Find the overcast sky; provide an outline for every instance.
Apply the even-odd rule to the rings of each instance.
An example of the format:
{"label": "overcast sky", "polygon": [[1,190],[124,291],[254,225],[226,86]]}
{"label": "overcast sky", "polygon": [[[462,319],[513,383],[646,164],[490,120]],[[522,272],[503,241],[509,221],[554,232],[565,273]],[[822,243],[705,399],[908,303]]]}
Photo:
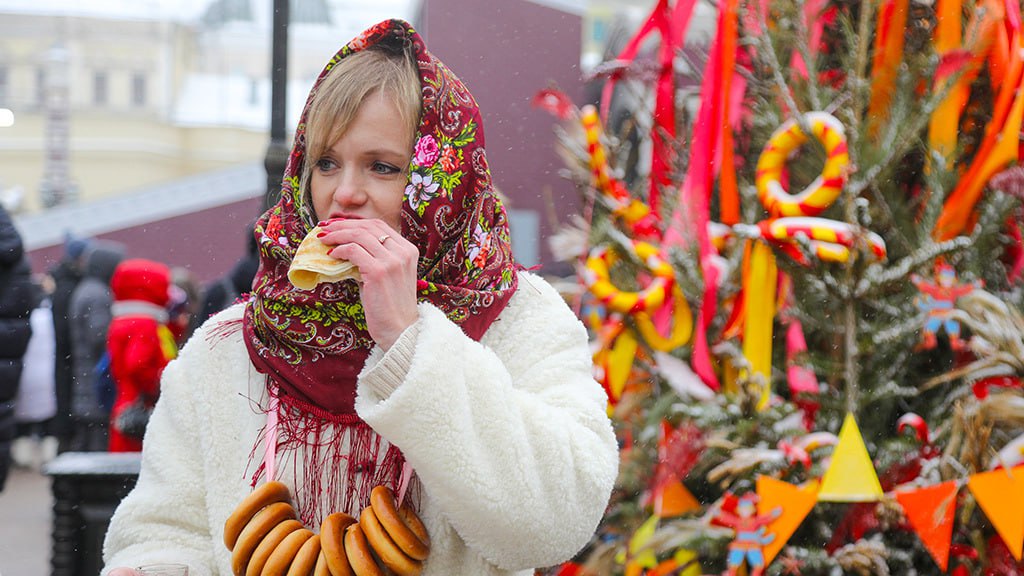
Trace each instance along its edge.
{"label": "overcast sky", "polygon": [[[112,18],[193,20],[199,17],[205,9],[213,0],[0,0],[0,12],[87,16],[91,15]],[[333,8],[346,7],[366,20],[367,25],[388,17],[412,18],[411,12],[418,0],[326,0]],[[272,0],[253,0],[256,6],[265,5],[270,7]]]}

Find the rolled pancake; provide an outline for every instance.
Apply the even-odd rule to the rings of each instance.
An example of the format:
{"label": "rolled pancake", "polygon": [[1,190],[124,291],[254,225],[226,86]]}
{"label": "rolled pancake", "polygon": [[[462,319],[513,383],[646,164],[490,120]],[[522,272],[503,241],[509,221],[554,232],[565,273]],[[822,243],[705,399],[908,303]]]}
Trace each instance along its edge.
{"label": "rolled pancake", "polygon": [[302,241],[298,247],[288,272],[288,278],[293,285],[302,290],[311,290],[320,283],[327,282],[336,282],[351,278],[359,281],[361,277],[357,267],[349,261],[336,259],[328,255],[329,247],[321,242],[317,236],[321,231],[320,227],[314,227]]}

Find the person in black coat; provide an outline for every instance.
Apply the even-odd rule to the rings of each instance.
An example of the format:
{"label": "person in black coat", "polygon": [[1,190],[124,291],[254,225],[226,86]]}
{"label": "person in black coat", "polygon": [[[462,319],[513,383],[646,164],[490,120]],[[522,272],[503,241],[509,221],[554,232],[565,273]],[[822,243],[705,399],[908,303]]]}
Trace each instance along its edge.
{"label": "person in black coat", "polygon": [[71,400],[72,435],[68,447],[73,451],[106,451],[108,444],[107,436],[110,407],[97,385],[97,364],[106,351],[107,331],[112,318],[111,306],[113,299],[110,286],[110,280],[117,265],[124,259],[126,246],[109,240],[94,239],[84,254],[85,262],[84,277],[75,289],[70,300],[68,317],[70,328],[73,380]]}
{"label": "person in black coat", "polygon": [[259,265],[258,248],[254,232],[255,220],[249,224],[246,230],[247,236],[246,253],[237,261],[226,275],[214,281],[205,288],[202,307],[198,319],[200,324],[211,316],[233,304],[238,297],[251,291],[253,281]]}
{"label": "person in black coat", "polygon": [[0,491],[4,487],[11,464],[10,449],[16,432],[15,404],[23,363],[23,359],[31,334],[31,329],[29,317],[36,304],[37,293],[31,277],[31,269],[25,253],[21,237],[6,210],[0,207]]}
{"label": "person in black coat", "polygon": [[55,343],[55,368],[54,372],[57,409],[50,432],[58,439],[58,452],[69,451],[72,430],[71,415],[71,401],[73,385],[73,373],[69,313],[72,294],[83,277],[84,269],[84,255],[89,243],[89,239],[68,237],[66,241],[64,257],[48,272],[54,281],[54,290],[51,296]]}

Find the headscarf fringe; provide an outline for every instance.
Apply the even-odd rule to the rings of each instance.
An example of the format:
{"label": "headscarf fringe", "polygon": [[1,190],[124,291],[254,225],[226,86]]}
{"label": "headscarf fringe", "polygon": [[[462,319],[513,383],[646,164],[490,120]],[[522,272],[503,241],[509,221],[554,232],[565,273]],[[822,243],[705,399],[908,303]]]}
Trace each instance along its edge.
{"label": "headscarf fringe", "polygon": [[214,344],[219,343],[240,332],[243,330],[244,318],[240,317],[235,319],[219,321],[212,323],[210,327],[206,332],[206,342]]}
{"label": "headscarf fringe", "polygon": [[[276,475],[280,478],[285,469],[296,482],[294,498],[300,520],[307,526],[318,527],[327,513],[344,512],[358,518],[359,512],[368,505],[370,492],[376,485],[385,485],[397,493],[405,460],[399,448],[385,442],[370,426],[354,415],[334,415],[285,395],[280,395],[276,448],[278,465]],[[250,467],[263,452],[267,431],[265,427],[260,432],[250,454]],[[418,508],[420,483],[414,477],[406,497]],[[261,461],[251,477],[252,487],[265,479],[265,464]]]}

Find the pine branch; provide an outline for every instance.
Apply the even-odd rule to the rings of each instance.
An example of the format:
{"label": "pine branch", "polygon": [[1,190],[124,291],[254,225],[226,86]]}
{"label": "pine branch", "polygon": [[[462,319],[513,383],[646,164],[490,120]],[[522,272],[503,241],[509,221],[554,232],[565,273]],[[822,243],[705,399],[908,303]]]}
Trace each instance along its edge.
{"label": "pine branch", "polygon": [[877,331],[871,337],[871,342],[873,346],[878,347],[891,345],[901,341],[907,340],[909,335],[915,333],[920,330],[923,320],[921,316],[916,316],[902,322],[891,325],[890,328]]}
{"label": "pine branch", "polygon": [[[853,70],[853,74],[850,80],[854,92],[851,112],[859,119],[865,107],[861,102],[861,94],[870,91],[865,87],[868,83],[866,80],[869,45],[874,36],[870,33],[870,26],[874,10],[872,0],[861,0],[859,7],[859,17],[857,33],[853,40],[857,43],[856,50],[856,57]],[[859,130],[855,130],[852,135],[853,137],[851,151],[859,146]],[[857,163],[856,157],[853,162]]]}
{"label": "pine branch", "polygon": [[942,176],[946,174],[946,159],[936,151],[931,151],[932,170],[925,171],[925,202],[917,228],[925,234],[930,234],[934,230],[945,203],[947,192]]}
{"label": "pine branch", "polygon": [[910,272],[919,268],[925,264],[934,261],[937,257],[949,254],[966,248],[972,244],[973,238],[964,236],[959,236],[949,240],[925,245],[893,265],[887,268],[879,264],[871,264],[854,290],[854,298],[862,298],[869,294],[886,289],[896,284],[905,282]]}
{"label": "pine branch", "polygon": [[[818,72],[816,58],[812,57],[807,40],[810,36],[807,29],[805,18],[801,17],[795,19],[797,30],[796,36],[797,40],[797,48],[807,70],[808,77],[809,81],[807,83],[808,96],[813,110],[823,110],[817,84],[814,80],[818,77]],[[814,15],[815,19],[821,17],[821,13]],[[803,9],[799,5],[798,10]]]}
{"label": "pine branch", "polygon": [[[791,115],[796,118],[801,128],[806,134],[810,134],[811,130],[803,118],[799,107],[794,99],[789,85],[782,73],[784,69],[778,59],[770,34],[764,33],[755,39],[758,40],[771,72],[772,78],[781,98],[785,101]],[[758,23],[761,30],[768,30],[769,26],[762,12],[758,10]]]}

